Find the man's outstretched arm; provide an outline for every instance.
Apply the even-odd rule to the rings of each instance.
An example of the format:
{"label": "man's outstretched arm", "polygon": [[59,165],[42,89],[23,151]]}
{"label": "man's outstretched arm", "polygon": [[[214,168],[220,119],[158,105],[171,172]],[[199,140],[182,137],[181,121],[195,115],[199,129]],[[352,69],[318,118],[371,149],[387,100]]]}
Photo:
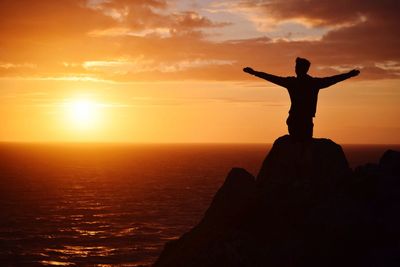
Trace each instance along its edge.
{"label": "man's outstretched arm", "polygon": [[333,76],[321,78],[315,78],[317,82],[317,87],[320,89],[328,87],[337,83],[345,80],[355,76],[359,75],[360,71],[355,69],[354,69],[350,71],[350,72]]}
{"label": "man's outstretched arm", "polygon": [[283,77],[277,76],[270,74],[256,71],[249,67],[246,67],[242,70],[245,72],[263,79],[278,85],[283,87],[287,87],[287,79]]}

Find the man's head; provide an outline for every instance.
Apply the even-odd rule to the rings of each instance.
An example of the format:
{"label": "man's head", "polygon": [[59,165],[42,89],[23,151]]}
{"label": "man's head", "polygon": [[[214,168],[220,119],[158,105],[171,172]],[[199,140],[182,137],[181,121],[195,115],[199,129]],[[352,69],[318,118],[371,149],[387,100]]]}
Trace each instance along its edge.
{"label": "man's head", "polygon": [[296,59],[295,71],[297,76],[301,76],[306,75],[308,71],[311,64],[307,59],[298,57]]}

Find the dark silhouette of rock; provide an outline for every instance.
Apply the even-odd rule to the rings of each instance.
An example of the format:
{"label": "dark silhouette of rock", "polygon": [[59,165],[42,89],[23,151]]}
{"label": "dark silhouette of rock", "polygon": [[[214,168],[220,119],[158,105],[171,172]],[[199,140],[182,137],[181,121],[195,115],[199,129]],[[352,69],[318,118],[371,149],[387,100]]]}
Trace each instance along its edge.
{"label": "dark silhouette of rock", "polygon": [[[293,194],[302,190],[308,195],[311,193],[316,194],[323,194],[335,187],[337,183],[348,177],[351,172],[342,148],[329,139],[313,139],[312,142],[296,142],[286,135],[276,140],[271,150],[264,161],[257,177],[257,185],[263,188],[264,195],[272,196],[277,193],[281,194],[283,193],[290,194],[289,190],[294,190]],[[314,192],[309,191],[316,189]]]}
{"label": "dark silhouette of rock", "polygon": [[235,240],[241,241],[246,236],[234,236],[243,234],[237,231],[248,212],[248,208],[254,200],[255,194],[255,178],[245,170],[240,168],[235,168],[230,171],[223,185],[218,191],[213,200],[202,221],[194,228],[189,232],[183,235],[179,240],[168,242],[155,266],[220,266],[221,260],[228,266],[241,266],[236,263],[241,261],[239,257],[241,257],[240,248],[236,247]]}
{"label": "dark silhouette of rock", "polygon": [[400,163],[399,165],[400,159],[400,153],[396,151],[391,150],[387,150],[384,154],[380,160],[379,165],[383,172],[384,171],[386,174],[391,175],[400,175]]}
{"label": "dark silhouette of rock", "polygon": [[266,158],[256,179],[244,169],[236,168],[232,169],[222,186],[218,191],[200,223],[178,240],[168,242],[154,267],[207,266],[253,266],[400,266],[400,152],[387,151],[381,159],[379,164],[369,164],[357,168],[354,172],[349,169],[345,156],[340,146],[327,139],[313,139],[308,142],[295,142],[288,135],[277,139]]}

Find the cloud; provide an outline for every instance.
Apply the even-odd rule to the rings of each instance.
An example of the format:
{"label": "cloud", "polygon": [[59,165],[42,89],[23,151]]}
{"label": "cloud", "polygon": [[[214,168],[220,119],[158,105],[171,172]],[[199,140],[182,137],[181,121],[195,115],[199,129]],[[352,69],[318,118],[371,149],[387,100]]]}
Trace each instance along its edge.
{"label": "cloud", "polygon": [[0,68],[3,69],[22,69],[26,68],[30,69],[34,69],[38,66],[36,64],[28,63],[23,63],[17,64],[4,62],[0,62]]}
{"label": "cloud", "polygon": [[15,1],[9,0],[4,0],[0,2],[0,16],[2,35],[12,39],[20,38],[41,40],[43,42],[49,39],[60,37],[60,35],[70,37],[74,35],[80,35],[89,29],[97,27],[105,27],[114,24],[113,20],[104,16],[93,10],[86,8],[84,0],[59,0],[55,1],[49,0],[34,1],[26,0]]}
{"label": "cloud", "polygon": [[[109,79],[115,81],[196,79],[201,80],[255,80],[240,70],[248,65],[260,70],[284,76],[293,75],[294,59],[298,56],[308,57],[312,62],[311,75],[332,75],[355,67],[362,68],[362,75],[357,79],[380,79],[389,78],[398,79],[400,59],[400,29],[397,16],[400,2],[388,0],[379,1],[365,0],[343,1],[292,0],[284,1],[273,0],[265,1],[247,0],[211,3],[207,9],[177,9],[171,2],[163,0],[99,0],[17,1],[5,0],[0,2],[0,63],[0,76],[47,78],[66,77],[84,77],[97,80]],[[247,21],[246,27],[253,24],[266,23],[255,38],[244,38],[233,31],[242,26],[243,18]],[[210,30],[229,31],[232,40],[214,41],[208,36]],[[272,23],[277,26],[267,29]]]}
{"label": "cloud", "polygon": [[88,33],[89,36],[96,37],[113,37],[130,36],[137,37],[154,36],[167,37],[171,37],[171,33],[172,33],[170,28],[157,28],[141,30],[133,30],[127,27],[112,27],[114,28],[110,28],[99,30],[94,30]]}
{"label": "cloud", "polygon": [[109,73],[120,74],[136,73],[156,71],[164,73],[177,72],[188,69],[195,68],[200,68],[212,65],[212,66],[219,65],[232,65],[234,61],[223,60],[219,60],[207,59],[208,60],[200,59],[184,60],[176,62],[157,62],[153,60],[148,60],[143,57],[139,57],[131,60],[103,61],[88,61],[83,63],[83,67],[88,70],[97,71],[105,71]]}
{"label": "cloud", "polygon": [[[161,33],[163,35],[166,33],[175,34],[196,29],[206,28],[223,27],[230,24],[226,22],[214,22],[208,18],[201,15],[197,12],[191,10],[179,11],[180,12],[168,10],[169,4],[165,1],[130,1],[113,0],[109,1],[89,1],[87,6],[92,9],[99,11],[105,15],[114,19],[119,25],[119,35],[128,34],[126,35],[142,36],[150,33],[153,34]],[[104,29],[100,29],[103,34],[108,33],[115,34],[116,30]]]}
{"label": "cloud", "polygon": [[135,97],[131,99],[130,105],[135,106],[172,106],[195,105],[202,105],[206,103],[209,104],[215,103],[219,105],[221,104],[225,104],[240,105],[249,104],[254,107],[256,105],[263,106],[276,107],[280,107],[287,106],[287,103],[275,102],[267,102],[256,97],[246,97],[240,96],[242,97],[161,97],[157,98],[141,97]]}
{"label": "cloud", "polygon": [[311,0],[306,1],[298,0],[288,0],[284,1],[276,0],[242,0],[240,1],[234,1],[228,5],[235,9],[252,13],[256,16],[264,16],[276,21],[290,20],[297,19],[314,26],[350,26],[372,19],[383,19],[388,16],[393,19],[396,12],[400,6],[399,2],[395,0],[384,0],[380,1],[368,0],[354,0],[350,1],[346,0],[329,1]]}

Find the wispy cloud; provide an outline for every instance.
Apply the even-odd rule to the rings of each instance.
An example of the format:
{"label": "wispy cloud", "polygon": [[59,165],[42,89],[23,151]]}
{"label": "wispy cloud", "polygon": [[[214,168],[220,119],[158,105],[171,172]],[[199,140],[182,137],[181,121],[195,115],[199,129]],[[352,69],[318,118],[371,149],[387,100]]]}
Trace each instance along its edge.
{"label": "wispy cloud", "polygon": [[256,97],[161,97],[157,98],[145,97],[134,97],[130,100],[132,106],[176,106],[199,105],[204,106],[204,104],[213,104],[222,105],[220,104],[245,105],[250,104],[253,106],[257,105],[261,106],[280,107],[288,105],[286,103],[278,102],[269,102],[261,100]]}
{"label": "wispy cloud", "polygon": [[0,62],[0,68],[5,69],[25,69],[23,68],[33,69],[37,68],[37,65],[32,63],[16,63],[4,62]]}
{"label": "wispy cloud", "polygon": [[212,59],[200,59],[184,60],[176,62],[160,62],[142,57],[138,57],[138,58],[130,60],[97,61],[88,61],[83,63],[83,67],[88,70],[99,71],[111,72],[117,74],[138,73],[142,72],[157,71],[164,73],[174,72],[178,72],[184,70],[194,68],[199,68],[211,65],[213,66],[218,65],[232,65],[235,61]]}

